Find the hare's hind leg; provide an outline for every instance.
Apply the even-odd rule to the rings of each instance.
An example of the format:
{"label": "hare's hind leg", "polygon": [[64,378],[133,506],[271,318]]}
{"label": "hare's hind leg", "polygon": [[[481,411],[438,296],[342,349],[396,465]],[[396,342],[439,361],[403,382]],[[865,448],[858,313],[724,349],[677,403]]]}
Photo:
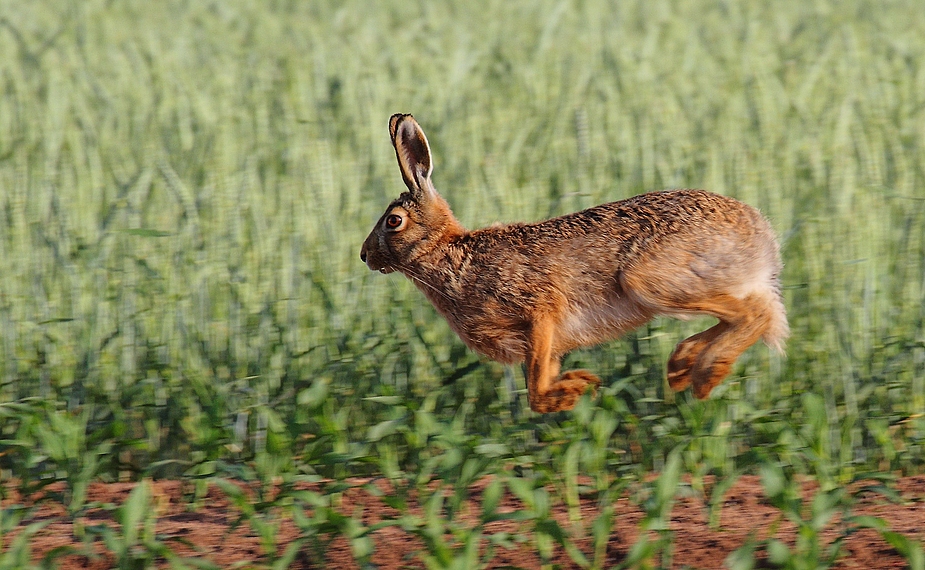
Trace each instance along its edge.
{"label": "hare's hind leg", "polygon": [[552,355],[552,346],[555,327],[551,321],[537,321],[532,325],[527,356],[527,375],[528,400],[532,410],[539,413],[545,413],[572,409],[589,386],[596,388],[601,382],[599,378],[587,370],[570,370],[560,375],[560,360]]}
{"label": "hare's hind leg", "polygon": [[786,314],[779,294],[776,275],[764,280],[749,277],[762,274],[761,266],[749,272],[742,270],[738,272],[739,279],[727,279],[722,272],[704,275],[690,272],[667,274],[662,270],[660,259],[652,258],[649,264],[639,264],[632,273],[624,273],[621,277],[624,290],[631,292],[641,305],[649,307],[653,312],[670,315],[687,314],[712,315],[720,320],[716,325],[679,343],[669,359],[667,372],[670,386],[675,390],[682,390],[692,384],[695,397],[703,399],[727,376],[737,358],[762,336],[769,345],[779,349],[788,333]]}
{"label": "hare's hind leg", "polygon": [[713,388],[719,384],[729,373],[737,358],[767,332],[773,321],[772,310],[761,295],[753,295],[740,300],[723,296],[723,300],[710,312],[720,318],[720,323],[700,334],[712,333],[713,338],[701,349],[694,365],[690,371],[689,381],[693,384],[693,393],[699,400],[708,397]]}
{"label": "hare's hind leg", "polygon": [[668,360],[667,373],[669,384],[672,389],[680,391],[693,384],[693,393],[699,399],[704,399],[729,373],[736,359],[749,347],[767,332],[772,323],[773,309],[762,295],[752,295],[741,299],[727,294],[718,294],[703,298],[682,300],[667,298],[656,299],[663,312],[670,314],[675,313],[708,314],[720,319],[716,325],[679,343]]}
{"label": "hare's hind leg", "polygon": [[713,315],[719,319],[719,323],[706,330],[680,342],[668,361],[668,383],[674,390],[682,390],[693,383],[694,396],[703,400],[728,375],[737,358],[766,333],[773,323],[774,310],[763,295],[755,294],[741,299],[728,295],[719,295],[712,298],[677,307],[682,310]]}

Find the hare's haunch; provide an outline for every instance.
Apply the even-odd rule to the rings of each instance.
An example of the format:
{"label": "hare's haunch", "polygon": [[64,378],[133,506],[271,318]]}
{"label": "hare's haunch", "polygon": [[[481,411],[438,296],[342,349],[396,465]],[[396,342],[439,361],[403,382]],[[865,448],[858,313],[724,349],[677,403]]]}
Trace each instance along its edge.
{"label": "hare's haunch", "polygon": [[781,264],[778,244],[769,223],[756,209],[730,198],[700,190],[679,190],[652,192],[537,223],[500,225],[472,231],[464,229],[431,183],[432,163],[426,135],[411,115],[396,115],[390,119],[390,132],[402,176],[408,189],[389,205],[362,246],[360,258],[372,269],[387,273],[399,270],[423,292],[468,347],[499,362],[525,362],[530,407],[539,413],[571,409],[584,391],[601,383],[595,375],[582,369],[560,373],[560,357],[574,348],[611,340],[661,314],[679,317],[702,314],[718,317],[718,324],[679,343],[666,366],[670,386],[677,391],[692,385],[695,396],[703,399],[725,378],[738,356],[760,338],[779,351],[789,331],[779,283]]}

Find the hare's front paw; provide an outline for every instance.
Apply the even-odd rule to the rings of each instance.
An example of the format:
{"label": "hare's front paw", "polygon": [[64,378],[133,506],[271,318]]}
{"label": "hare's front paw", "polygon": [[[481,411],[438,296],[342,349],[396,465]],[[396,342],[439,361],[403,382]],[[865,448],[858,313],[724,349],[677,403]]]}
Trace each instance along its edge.
{"label": "hare's front paw", "polygon": [[571,370],[562,374],[553,383],[549,391],[542,394],[538,394],[536,399],[530,402],[531,409],[539,413],[546,413],[569,410],[575,406],[578,400],[590,387],[592,392],[596,392],[596,388],[601,384],[601,380],[594,374],[586,370]]}

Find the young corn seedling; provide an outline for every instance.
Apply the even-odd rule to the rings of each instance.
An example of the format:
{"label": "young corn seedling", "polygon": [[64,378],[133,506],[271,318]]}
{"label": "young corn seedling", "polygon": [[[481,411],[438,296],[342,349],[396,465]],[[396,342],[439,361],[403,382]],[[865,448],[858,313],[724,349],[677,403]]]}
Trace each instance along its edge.
{"label": "young corn seedling", "polygon": [[[629,551],[625,560],[621,562],[619,568],[668,568],[672,567],[673,541],[673,533],[670,529],[670,515],[679,486],[682,468],[681,445],[671,451],[655,482],[648,488],[649,496],[641,503],[645,514],[639,525],[641,530],[639,538]],[[650,537],[652,531],[657,537],[654,541]]]}
{"label": "young corn seedling", "polygon": [[[765,552],[768,562],[782,568],[793,570],[812,570],[832,566],[843,554],[843,542],[852,531],[850,512],[854,501],[842,487],[827,490],[819,489],[808,503],[802,499],[802,486],[791,473],[775,463],[768,462],[760,467],[762,485],[768,501],[780,511],[778,521],[771,525],[768,537],[758,542],[753,536],[746,543],[727,558],[726,563],[734,570],[743,570],[755,567],[755,550]],[[774,536],[776,530],[781,520],[788,520],[796,526],[795,543],[791,546]],[[826,546],[822,533],[836,517],[840,522],[841,532]]]}
{"label": "young corn seedling", "polygon": [[[73,548],[66,546],[53,549],[44,555],[41,566],[33,565],[32,560],[31,541],[36,534],[53,522],[53,519],[34,522],[21,529],[20,526],[29,516],[34,509],[20,506],[11,506],[0,509],[0,570],[30,570],[34,568],[49,567],[57,557],[71,552]],[[19,527],[20,533],[8,543],[6,539],[10,532]]]}
{"label": "young corn seedling", "polygon": [[172,551],[156,533],[155,528],[158,514],[150,484],[147,480],[142,480],[131,492],[125,502],[114,511],[116,528],[106,523],[92,526],[86,528],[88,536],[98,536],[115,559],[116,567],[120,570],[145,570],[154,567],[163,561],[167,562],[171,568],[184,569],[192,567],[209,570],[218,570],[217,566],[205,560],[183,558]]}
{"label": "young corn seedling", "polygon": [[[326,563],[326,554],[331,543],[338,537],[345,537],[350,547],[351,553],[360,568],[364,570],[376,568],[372,561],[375,546],[371,534],[378,530],[397,523],[388,520],[369,526],[363,523],[359,513],[349,517],[336,508],[340,496],[349,486],[345,483],[335,483],[318,492],[306,490],[295,491],[291,494],[295,500],[295,505],[292,511],[293,521],[300,530],[300,538],[288,547],[286,552],[279,562],[291,561],[298,550],[306,546],[310,549],[309,554],[313,563],[323,567]],[[376,489],[374,485],[370,485],[366,488],[375,496]]]}

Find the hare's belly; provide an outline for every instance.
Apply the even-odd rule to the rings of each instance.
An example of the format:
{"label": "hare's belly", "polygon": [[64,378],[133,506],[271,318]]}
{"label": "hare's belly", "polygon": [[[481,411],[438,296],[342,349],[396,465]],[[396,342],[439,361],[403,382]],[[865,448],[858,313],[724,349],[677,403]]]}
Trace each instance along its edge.
{"label": "hare's belly", "polygon": [[553,351],[558,354],[563,354],[578,347],[599,344],[616,338],[648,321],[653,315],[627,298],[612,297],[603,302],[573,306],[557,328],[556,337],[553,341]]}
{"label": "hare's belly", "polygon": [[[626,298],[612,298],[600,303],[572,306],[553,330],[552,353],[557,357],[579,347],[598,344],[618,337],[650,319],[652,314]],[[453,330],[469,348],[496,361],[504,363],[517,363],[525,360],[528,347],[527,331],[531,324],[524,318],[507,317],[493,311],[479,314],[459,315],[444,315]]]}
{"label": "hare's belly", "polygon": [[447,319],[452,329],[469,348],[498,362],[510,364],[525,361],[527,344],[523,325],[507,322],[501,322],[497,319],[448,317]]}

